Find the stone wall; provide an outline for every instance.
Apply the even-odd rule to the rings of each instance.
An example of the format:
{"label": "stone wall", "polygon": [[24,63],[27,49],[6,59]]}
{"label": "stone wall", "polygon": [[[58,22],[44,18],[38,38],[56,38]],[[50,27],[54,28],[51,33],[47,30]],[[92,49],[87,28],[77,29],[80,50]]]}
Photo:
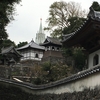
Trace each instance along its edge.
{"label": "stone wall", "polygon": [[83,91],[87,88],[87,89],[91,88],[89,89],[93,89],[97,86],[100,87],[100,66],[98,66],[96,67],[82,71],[73,75],[69,77],[67,77],[58,81],[47,84],[41,85],[35,85],[23,82],[19,82],[7,79],[0,78],[0,83],[2,83],[8,85],[17,87],[23,89],[21,90],[28,92],[26,93],[31,93],[35,95],[35,94],[37,95],[41,95],[54,94],[58,95],[59,94],[71,93],[73,94],[76,90],[76,92]]}
{"label": "stone wall", "polygon": [[100,100],[100,89],[97,87],[94,89],[89,90],[91,89],[85,89],[84,91],[78,92],[69,93],[57,94],[49,94],[37,95],[33,95],[25,92],[18,88],[12,86],[8,87],[3,84],[4,85],[0,84],[0,100]]}
{"label": "stone wall", "polygon": [[27,93],[38,94],[36,95],[51,94],[57,94],[68,93],[72,93],[76,91],[77,92],[82,91],[86,88],[94,89],[96,86],[100,86],[100,66],[98,66],[91,69],[88,69],[80,72],[69,77],[67,77],[63,79],[59,80],[55,82],[52,82],[48,84],[40,85],[35,85],[24,82],[19,82],[7,79],[4,79],[0,78],[0,83],[2,83],[8,85],[14,86],[23,89],[23,91],[26,91]]}
{"label": "stone wall", "polygon": [[89,89],[85,89],[84,91],[78,92],[69,93],[57,94],[52,94],[38,95],[33,95],[35,98],[35,100],[100,100],[100,90],[97,88],[91,90]]}
{"label": "stone wall", "polygon": [[0,77],[4,78],[8,78],[10,73],[8,72],[10,72],[10,68],[6,65],[0,65]]}
{"label": "stone wall", "polygon": [[64,58],[60,57],[49,57],[51,56],[43,58],[41,63],[50,62],[51,64],[64,63]]}

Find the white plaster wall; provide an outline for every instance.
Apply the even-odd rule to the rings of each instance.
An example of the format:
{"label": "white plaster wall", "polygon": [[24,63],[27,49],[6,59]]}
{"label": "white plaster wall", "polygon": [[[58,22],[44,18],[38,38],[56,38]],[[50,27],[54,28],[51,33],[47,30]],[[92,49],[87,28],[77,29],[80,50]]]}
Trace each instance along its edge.
{"label": "white plaster wall", "polygon": [[81,79],[71,82],[59,85],[60,86],[56,86],[45,89],[40,90],[38,89],[31,89],[27,88],[20,86],[22,87],[18,86],[19,87],[23,89],[23,90],[29,93],[36,94],[49,94],[47,93],[54,94],[69,93],[71,93],[75,91],[78,92],[76,91],[81,91],[87,88],[93,89],[93,87],[94,89],[97,85],[99,89],[100,87],[100,72],[96,73],[92,75],[86,77],[82,79]]}
{"label": "white plaster wall", "polygon": [[43,58],[43,53],[41,53],[40,55],[39,53],[39,58]]}
{"label": "white plaster wall", "polygon": [[66,93],[70,92],[71,93],[75,91],[78,92],[76,91],[81,91],[87,88],[93,89],[93,87],[94,89],[97,85],[99,89],[100,87],[100,72],[95,72],[97,73],[91,74],[91,75],[77,80],[67,83],[61,84],[58,86],[51,87],[46,89],[40,89],[42,90],[38,89],[33,88],[35,87],[31,88],[28,88],[28,86],[24,87],[26,86],[22,85],[12,84],[12,82],[7,83],[7,82],[8,81],[4,82],[0,80],[0,83],[4,83],[2,84],[6,83],[8,85],[13,85],[18,87],[29,93],[36,94],[48,94],[46,93],[57,94]]}
{"label": "white plaster wall", "polygon": [[[35,60],[39,60],[40,61],[43,56],[43,52],[39,53],[41,52],[37,52],[37,53],[39,57],[40,58],[35,58],[36,53],[32,52],[28,52],[28,54],[24,53],[22,55],[24,56],[20,59],[22,60],[31,59]],[[30,57],[30,55],[31,55],[31,56]],[[26,58],[25,59],[25,57],[26,57]]]}
{"label": "white plaster wall", "polygon": [[72,92],[71,93],[75,91],[81,91],[85,89],[86,88],[91,88],[92,89],[96,87],[96,86],[100,86],[100,74],[98,71],[98,73],[91,75],[85,78],[74,81],[69,83],[63,84],[59,86],[53,87],[47,89],[35,91],[34,92],[33,94],[44,94],[49,93],[54,94],[52,93],[56,94],[59,94],[68,92]]}
{"label": "white plaster wall", "polygon": [[99,61],[98,65],[95,66],[97,66],[100,65],[100,50],[98,50],[94,52],[89,55],[88,62],[88,68],[95,67],[94,65],[93,67],[93,58],[97,53],[99,56]]}

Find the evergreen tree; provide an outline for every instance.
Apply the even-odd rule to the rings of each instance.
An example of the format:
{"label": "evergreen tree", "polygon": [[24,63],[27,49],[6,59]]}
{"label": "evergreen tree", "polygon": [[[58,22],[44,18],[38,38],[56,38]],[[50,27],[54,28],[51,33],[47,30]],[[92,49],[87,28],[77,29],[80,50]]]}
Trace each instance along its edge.
{"label": "evergreen tree", "polygon": [[15,43],[9,39],[5,39],[4,41],[3,39],[2,46],[0,47],[4,47],[15,46]]}
{"label": "evergreen tree", "polygon": [[100,4],[97,2],[95,1],[93,2],[91,8],[92,6],[95,11],[100,11]]}
{"label": "evergreen tree", "polygon": [[15,4],[17,4],[22,0],[0,0],[0,48],[3,42],[3,40],[7,39],[8,37],[8,35],[5,28],[8,24],[10,21],[14,19],[13,17],[15,9]]}
{"label": "evergreen tree", "polygon": [[27,44],[28,44],[27,40],[26,42],[19,42],[19,45],[18,43],[16,47],[18,48],[23,46]]}

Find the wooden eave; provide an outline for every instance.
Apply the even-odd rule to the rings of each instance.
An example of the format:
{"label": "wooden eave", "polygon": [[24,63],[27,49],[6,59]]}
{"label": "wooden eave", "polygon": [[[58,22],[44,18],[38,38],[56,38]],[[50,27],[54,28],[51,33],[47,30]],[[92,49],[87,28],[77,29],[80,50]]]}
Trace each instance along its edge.
{"label": "wooden eave", "polygon": [[18,52],[22,51],[20,52],[29,50],[42,51],[46,51],[44,49],[40,49],[34,48],[29,46],[29,47],[17,50],[18,51],[20,51]]}
{"label": "wooden eave", "polygon": [[53,43],[51,42],[45,42],[47,43],[44,43],[41,45],[46,47],[47,46],[57,46],[61,47],[63,45]]}
{"label": "wooden eave", "polygon": [[14,54],[18,56],[19,58],[22,57],[23,57],[14,47],[14,52],[15,50]]}
{"label": "wooden eave", "polygon": [[32,40],[31,42],[21,47],[16,49],[18,51],[19,51],[32,48],[33,49],[40,50],[44,51],[46,49],[44,47],[39,45]]}
{"label": "wooden eave", "polygon": [[7,48],[6,48],[3,50],[2,50],[1,54],[4,55],[16,55],[18,57],[22,57],[22,55],[12,46]]}
{"label": "wooden eave", "polygon": [[87,51],[91,53],[92,52],[100,48],[100,43],[99,45],[100,37],[100,21],[93,19],[95,20],[91,19],[86,20],[88,21],[82,26],[84,27],[82,27],[72,36],[67,40],[66,39],[63,43],[64,46],[68,47],[75,46],[79,46],[84,47]]}

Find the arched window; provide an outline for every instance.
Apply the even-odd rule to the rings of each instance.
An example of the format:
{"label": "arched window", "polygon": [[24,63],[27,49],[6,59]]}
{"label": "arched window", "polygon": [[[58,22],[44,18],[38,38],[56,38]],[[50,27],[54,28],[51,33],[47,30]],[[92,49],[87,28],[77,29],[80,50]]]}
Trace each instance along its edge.
{"label": "arched window", "polygon": [[57,47],[57,51],[59,51],[59,47]]}
{"label": "arched window", "polygon": [[35,58],[38,58],[38,54],[36,52]]}
{"label": "arched window", "polygon": [[55,50],[54,46],[53,48],[52,46],[52,50]]}
{"label": "arched window", "polygon": [[49,50],[49,46],[48,45],[47,50]]}
{"label": "arched window", "polygon": [[93,66],[97,65],[99,62],[99,56],[96,54],[93,59]]}

